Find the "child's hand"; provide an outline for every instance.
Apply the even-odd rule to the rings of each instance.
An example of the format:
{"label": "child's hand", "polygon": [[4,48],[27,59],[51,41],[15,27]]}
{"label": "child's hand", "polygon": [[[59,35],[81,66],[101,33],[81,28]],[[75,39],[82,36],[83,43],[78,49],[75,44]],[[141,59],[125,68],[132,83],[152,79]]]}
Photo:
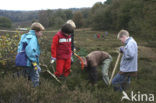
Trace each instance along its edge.
{"label": "child's hand", "polygon": [[56,60],[56,58],[51,57],[51,59],[50,63],[53,64]]}
{"label": "child's hand", "polygon": [[40,65],[39,67],[36,62],[32,63],[35,71],[36,70],[37,72],[37,69],[40,73],[41,70]]}
{"label": "child's hand", "polygon": [[75,47],[74,50],[75,53],[77,51]]}
{"label": "child's hand", "polygon": [[124,47],[122,45],[119,50],[121,52],[119,53],[124,53]]}

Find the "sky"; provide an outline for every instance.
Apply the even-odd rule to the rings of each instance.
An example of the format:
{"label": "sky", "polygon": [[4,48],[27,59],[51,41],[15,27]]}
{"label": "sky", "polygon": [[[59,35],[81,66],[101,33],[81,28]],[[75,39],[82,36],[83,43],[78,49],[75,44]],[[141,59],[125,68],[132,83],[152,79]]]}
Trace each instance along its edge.
{"label": "sky", "polygon": [[61,9],[74,8],[88,7],[92,7],[96,2],[103,2],[107,0],[0,0],[0,9],[7,10],[41,10],[52,9],[56,9],[63,8]]}

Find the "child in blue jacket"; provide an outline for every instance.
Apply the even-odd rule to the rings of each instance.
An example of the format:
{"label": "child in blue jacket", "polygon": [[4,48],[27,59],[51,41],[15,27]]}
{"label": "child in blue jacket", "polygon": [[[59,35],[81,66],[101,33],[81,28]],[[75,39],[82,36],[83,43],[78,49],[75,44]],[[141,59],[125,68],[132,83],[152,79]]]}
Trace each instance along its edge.
{"label": "child in blue jacket", "polygon": [[31,30],[27,33],[22,35],[21,39],[19,43],[18,49],[18,53],[22,51],[23,45],[23,43],[26,43],[27,44],[25,48],[25,52],[27,57],[26,63],[26,67],[23,72],[22,74],[27,75],[28,75],[29,79],[33,82],[34,87],[38,86],[39,84],[39,73],[41,70],[40,66],[39,65],[40,48],[38,41],[38,38],[42,36],[43,35],[42,32],[44,29],[44,28],[40,23],[36,22],[31,25]]}

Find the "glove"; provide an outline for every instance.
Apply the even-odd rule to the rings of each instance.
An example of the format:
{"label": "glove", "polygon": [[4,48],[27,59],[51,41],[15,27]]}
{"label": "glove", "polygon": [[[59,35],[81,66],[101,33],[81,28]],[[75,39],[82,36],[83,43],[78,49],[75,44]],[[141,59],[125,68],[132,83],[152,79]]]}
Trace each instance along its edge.
{"label": "glove", "polygon": [[38,72],[41,72],[41,70],[40,66],[37,65],[38,70],[37,68]]}
{"label": "glove", "polygon": [[37,69],[40,73],[41,69],[39,65],[38,66],[36,62],[34,62],[35,63],[32,63],[35,71],[36,70],[37,72]]}
{"label": "glove", "polygon": [[53,64],[56,60],[56,58],[51,57],[51,59],[50,63]]}
{"label": "glove", "polygon": [[75,47],[73,51],[76,52],[77,51]]}
{"label": "glove", "polygon": [[121,52],[119,53],[124,53],[124,47],[122,47],[124,46],[120,47],[119,51]]}

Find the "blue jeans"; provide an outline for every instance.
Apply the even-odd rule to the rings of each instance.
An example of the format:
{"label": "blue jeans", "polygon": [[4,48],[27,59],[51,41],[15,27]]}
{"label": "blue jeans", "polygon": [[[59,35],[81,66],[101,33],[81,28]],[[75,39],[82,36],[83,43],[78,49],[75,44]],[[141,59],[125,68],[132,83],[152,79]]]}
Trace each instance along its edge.
{"label": "blue jeans", "polygon": [[39,75],[40,77],[39,72],[38,70],[34,70],[34,68],[27,68],[28,72],[29,70],[29,75],[30,79],[33,83],[34,87],[39,86]]}
{"label": "blue jeans", "polygon": [[35,87],[39,86],[39,71],[38,70],[34,70],[33,66],[32,68],[24,68],[20,71],[14,74],[14,76],[21,77],[19,76],[23,76],[29,79],[27,80],[31,80],[33,83],[34,88]]}
{"label": "blue jeans", "polygon": [[118,73],[113,79],[112,82],[113,88],[114,86],[114,91],[121,91],[121,93],[124,89],[125,91],[125,89],[128,83],[129,85],[130,83],[130,77],[125,75],[122,75]]}

